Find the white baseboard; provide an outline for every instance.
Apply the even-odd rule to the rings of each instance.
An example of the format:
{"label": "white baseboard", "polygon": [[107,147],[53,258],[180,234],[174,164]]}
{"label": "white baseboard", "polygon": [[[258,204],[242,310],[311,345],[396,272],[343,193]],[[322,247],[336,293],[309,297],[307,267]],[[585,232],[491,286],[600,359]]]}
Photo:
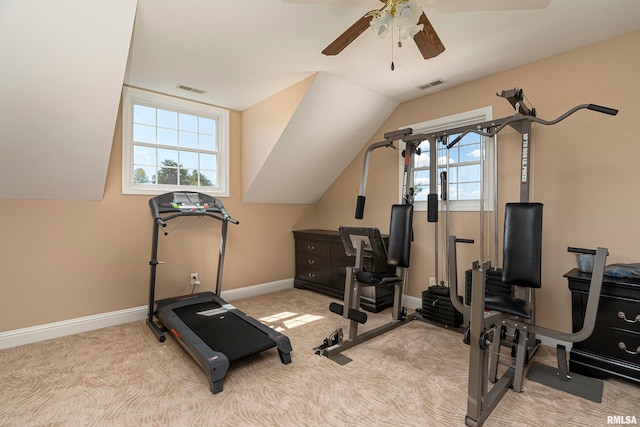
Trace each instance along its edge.
{"label": "white baseboard", "polygon": [[8,348],[51,339],[116,325],[141,320],[145,318],[147,310],[146,305],[132,308],[78,318],[20,329],[0,333],[0,349]]}
{"label": "white baseboard", "polygon": [[282,280],[244,287],[237,289],[233,289],[221,292],[221,297],[227,301],[231,301],[246,298],[283,290],[293,288],[294,278]]}
{"label": "white baseboard", "polygon": [[[147,305],[89,316],[25,328],[0,333],[0,349],[4,349],[65,336],[145,319],[147,314]],[[282,290],[294,287],[292,278],[278,281],[250,286],[238,289],[234,289],[222,292],[222,296],[225,300],[230,301]]]}
{"label": "white baseboard", "polygon": [[408,309],[414,310],[422,307],[422,302],[421,298],[411,296],[407,295],[403,295],[403,306],[407,308]]}
{"label": "white baseboard", "polygon": [[[132,308],[78,318],[15,330],[0,333],[0,349],[4,349],[27,344],[98,329],[136,321],[144,320],[147,313],[146,305]],[[293,288],[293,279],[287,279],[230,290],[222,292],[222,297],[227,301],[231,301],[283,290]],[[403,305],[408,309],[414,310],[422,306],[421,298],[403,295]],[[559,344],[565,345],[568,352],[573,344],[540,336],[541,344],[554,347]]]}

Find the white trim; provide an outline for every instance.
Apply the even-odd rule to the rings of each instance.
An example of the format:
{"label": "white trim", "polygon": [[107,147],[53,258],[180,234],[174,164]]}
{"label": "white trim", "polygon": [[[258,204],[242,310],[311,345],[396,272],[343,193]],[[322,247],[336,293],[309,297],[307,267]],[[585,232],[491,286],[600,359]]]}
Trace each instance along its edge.
{"label": "white trim", "polygon": [[3,349],[65,336],[130,322],[139,321],[146,317],[147,306],[140,306],[132,308],[57,322],[0,333],[0,349]]}
{"label": "white trim", "polygon": [[416,310],[414,309],[422,308],[422,299],[417,297],[410,296],[405,294],[403,294],[403,306],[409,309]]}
{"label": "white trim", "polygon": [[[229,197],[230,193],[229,126],[229,110],[197,102],[126,86],[123,88],[122,105],[122,194],[157,195],[172,191],[187,190],[196,190],[217,197]],[[134,102],[150,105],[172,111],[178,111],[199,116],[208,116],[218,120],[218,141],[220,145],[218,156],[222,157],[219,164],[219,184],[217,188],[211,187],[199,187],[168,185],[152,185],[134,184],[131,167],[133,161],[132,156],[132,149],[133,106]]]}
{"label": "white trim", "polygon": [[[413,129],[413,134],[427,134],[488,121],[492,119],[492,106],[487,106],[473,110],[444,117],[403,126],[399,129],[409,128]],[[479,200],[454,200],[449,203],[449,211],[480,211],[480,204]],[[484,183],[485,193],[485,211],[493,211],[493,179],[492,174],[486,174]],[[403,156],[399,156],[398,161],[398,172],[399,174],[398,185],[399,202],[402,202],[404,162]],[[485,169],[490,172],[493,168],[493,143],[487,142],[486,146],[485,161]],[[414,211],[427,211],[427,201],[416,201],[414,204]],[[401,153],[405,146],[404,142],[400,141],[398,152]],[[445,208],[441,200],[439,200],[438,209],[442,212]]]}
{"label": "white trim", "polygon": [[[88,316],[24,328],[0,333],[0,350],[75,334],[145,319],[147,314],[147,305],[111,312]],[[251,297],[292,288],[294,279],[287,279],[230,290],[222,292],[222,297],[228,301]]]}
{"label": "white trim", "polygon": [[237,289],[233,289],[221,292],[221,297],[227,301],[231,301],[246,298],[293,288],[294,278],[271,282],[244,287]]}

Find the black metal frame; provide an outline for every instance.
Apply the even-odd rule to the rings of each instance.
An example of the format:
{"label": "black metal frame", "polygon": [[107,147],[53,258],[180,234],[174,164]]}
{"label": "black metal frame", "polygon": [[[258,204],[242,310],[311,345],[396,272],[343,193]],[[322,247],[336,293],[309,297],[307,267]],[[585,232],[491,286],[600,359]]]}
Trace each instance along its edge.
{"label": "black metal frame", "polygon": [[[471,325],[464,339],[471,347],[470,354],[466,425],[481,426],[509,388],[521,392],[525,362],[532,356],[537,345],[536,334],[569,342],[576,342],[586,339],[591,333],[594,327],[607,252],[606,247],[591,251],[596,257],[583,328],[571,334],[535,325],[534,316],[529,319],[515,317],[496,311],[485,312],[486,272],[492,267],[489,262],[474,261],[472,273],[472,293],[471,306],[466,305],[457,299],[457,280],[456,243],[461,241],[454,236],[449,236],[449,284],[451,288],[451,302],[457,310],[469,316]],[[610,115],[616,115],[618,110],[593,104],[578,105],[553,120],[548,121],[537,118],[534,110],[522,105],[524,96],[521,89],[501,92],[516,109],[516,114],[506,118],[448,130],[433,134],[432,138],[441,137],[445,134],[460,133],[447,147],[452,147],[468,133],[472,132],[483,136],[492,137],[509,125],[521,134],[521,165],[520,202],[528,202],[530,197],[530,141],[531,123],[550,125],[558,123],[581,109],[586,109]],[[515,365],[511,367],[498,380],[497,375],[498,358],[503,332],[510,327],[518,336],[517,343],[513,348],[515,355]],[[516,287],[516,297],[529,303],[534,304],[534,289]],[[563,346],[559,346],[558,352],[559,368],[558,375],[568,378]],[[489,368],[489,348],[492,341],[492,351],[495,355]],[[496,384],[489,390],[487,384],[489,380]]]}
{"label": "black metal frame", "polygon": [[[233,324],[244,334],[245,344],[252,336],[255,342],[243,349],[243,355],[250,355],[273,347],[277,347],[281,363],[286,364],[291,362],[291,345],[288,337],[261,323],[221,299],[222,281],[228,223],[239,224],[238,221],[229,216],[220,200],[206,194],[186,192],[171,192],[150,199],[149,204],[154,223],[153,228],[150,268],[149,297],[148,313],[146,323],[160,342],[165,342],[165,332],[169,331],[207,374],[211,392],[215,394],[223,390],[223,380],[229,367],[230,359],[223,352],[217,351],[176,314],[176,310],[188,306],[196,307],[206,305],[214,307],[215,315],[211,315],[211,328],[215,328],[214,322],[226,325]],[[176,218],[189,216],[208,217],[222,222],[221,230],[215,292],[204,292],[156,301],[155,296],[157,265],[163,263],[157,260],[159,229],[166,227],[168,221]]]}

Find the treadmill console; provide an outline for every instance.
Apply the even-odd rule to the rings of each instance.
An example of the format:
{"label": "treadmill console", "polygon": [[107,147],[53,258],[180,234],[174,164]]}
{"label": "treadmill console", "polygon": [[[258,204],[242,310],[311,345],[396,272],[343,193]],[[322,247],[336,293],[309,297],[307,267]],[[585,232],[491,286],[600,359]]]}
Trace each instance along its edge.
{"label": "treadmill console", "polygon": [[223,212],[224,208],[221,202],[217,199],[211,196],[205,194],[193,192],[171,192],[154,197],[149,202],[152,215],[157,219],[161,213],[178,212],[195,214],[209,212]]}
{"label": "treadmill console", "polygon": [[173,193],[173,199],[171,205],[172,208],[177,209],[181,211],[189,211],[193,212],[198,211],[204,211],[210,206],[206,203],[200,198],[198,193]]}

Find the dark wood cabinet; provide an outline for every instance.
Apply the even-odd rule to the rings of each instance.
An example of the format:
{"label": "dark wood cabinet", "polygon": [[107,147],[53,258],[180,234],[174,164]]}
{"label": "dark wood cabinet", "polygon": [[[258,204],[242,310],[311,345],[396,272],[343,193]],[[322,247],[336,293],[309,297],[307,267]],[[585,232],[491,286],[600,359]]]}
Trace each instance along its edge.
{"label": "dark wood cabinet", "polygon": [[[605,276],[603,283],[594,332],[589,338],[582,342],[574,344],[570,354],[570,371],[601,378],[614,375],[640,383],[640,280],[616,278]],[[572,325],[574,333],[583,326],[591,274],[574,269],[564,275],[568,280],[572,296]]]}
{"label": "dark wood cabinet", "polygon": [[[355,264],[355,258],[347,256],[338,231],[313,229],[293,231],[295,244],[295,257],[296,261],[294,287],[302,289],[309,289],[342,299],[344,295],[344,267]],[[388,287],[363,287],[360,306],[365,310],[372,312],[378,312],[393,305],[393,289]],[[385,260],[365,258],[365,270],[381,272],[395,272],[395,268],[386,264]],[[383,235],[386,244],[387,237]]]}

